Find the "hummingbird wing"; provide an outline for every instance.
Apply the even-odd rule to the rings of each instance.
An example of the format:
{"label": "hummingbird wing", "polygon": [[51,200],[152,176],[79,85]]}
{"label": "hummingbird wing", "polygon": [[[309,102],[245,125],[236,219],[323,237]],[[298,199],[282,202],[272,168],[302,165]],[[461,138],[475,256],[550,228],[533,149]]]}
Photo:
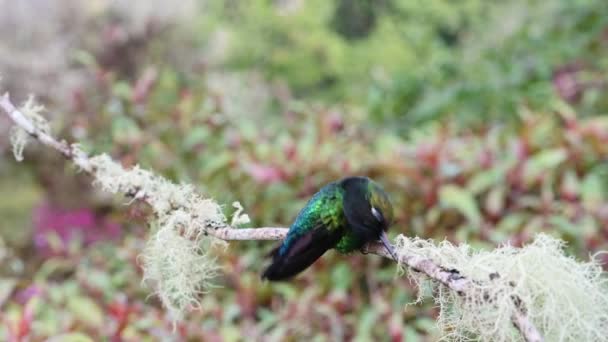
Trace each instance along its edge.
{"label": "hummingbird wing", "polygon": [[267,279],[273,281],[284,280],[296,275],[308,267],[329,249],[334,247],[341,237],[341,232],[338,230],[329,230],[320,225],[319,226],[305,233],[299,237],[285,249],[281,249],[283,245],[276,248],[273,252],[273,260],[271,264],[263,273],[262,279]]}
{"label": "hummingbird wing", "polygon": [[320,190],[307,204],[302,210],[291,227],[285,239],[279,247],[272,252],[273,258],[271,265],[262,274],[262,279],[275,280],[283,280],[291,277],[299,273],[308,267],[329,249],[335,247],[344,233],[343,227],[345,222],[342,207],[342,191],[333,183]]}

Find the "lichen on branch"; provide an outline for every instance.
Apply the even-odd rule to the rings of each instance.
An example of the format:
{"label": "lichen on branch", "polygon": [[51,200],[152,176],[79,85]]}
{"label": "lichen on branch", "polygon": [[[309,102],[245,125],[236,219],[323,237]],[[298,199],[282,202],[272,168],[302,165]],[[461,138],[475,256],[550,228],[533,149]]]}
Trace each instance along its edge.
{"label": "lichen on branch", "polygon": [[[448,270],[458,270],[458,276],[466,280],[459,284],[460,288],[449,290],[439,283],[430,281],[424,273],[409,272],[408,276],[417,284],[419,289],[429,289],[440,309],[438,325],[449,340],[464,341],[473,335],[483,341],[523,341],[521,333],[513,325],[519,317],[512,317],[514,313],[525,314],[542,333],[546,341],[599,341],[605,339],[608,328],[608,281],[598,260],[592,259],[588,262],[580,262],[566,255],[564,251],[565,242],[540,233],[532,243],[520,248],[506,245],[490,251],[475,250],[466,244],[454,245],[446,240],[438,244],[432,241],[401,236],[396,239],[397,254],[415,254],[424,260],[430,260]],[[467,295],[461,295],[458,291],[464,291]],[[410,269],[402,266],[402,271]]]}
{"label": "lichen on branch", "polygon": [[212,280],[218,273],[219,268],[212,253],[212,247],[226,243],[209,234],[210,231],[228,227],[227,220],[218,204],[211,199],[202,197],[190,184],[175,184],[138,166],[126,170],[107,155],[103,154],[90,158],[91,172],[95,178],[94,184],[105,191],[116,194],[125,194],[135,200],[144,200],[152,207],[155,217],[151,224],[154,228],[143,254],[144,280],[155,288],[156,293],[174,318],[178,319],[189,309],[198,307],[201,295],[207,292],[212,286]]}
{"label": "lichen on branch", "polygon": [[[211,288],[213,278],[217,275],[219,267],[213,255],[213,248],[219,245],[225,245],[224,241],[213,236],[212,232],[229,226],[220,206],[214,200],[204,197],[188,184],[176,184],[137,166],[130,169],[125,169],[106,154],[90,157],[77,145],[55,140],[51,135],[48,123],[39,113],[45,108],[36,104],[32,96],[19,110],[13,106],[7,94],[0,98],[0,105],[16,124],[11,139],[16,160],[21,160],[24,147],[28,139],[32,137],[62,153],[66,158],[72,161],[81,169],[94,177],[93,183],[104,191],[129,197],[133,200],[143,200],[151,206],[154,212],[154,217],[151,221],[151,226],[155,227],[142,256],[145,282],[152,285],[162,302],[176,320],[189,309],[198,307],[201,295]],[[237,212],[232,221],[241,223],[248,219],[242,212],[242,207],[237,204]]]}
{"label": "lichen on branch", "polygon": [[[144,283],[150,284],[154,288],[155,292],[174,319],[180,319],[184,313],[191,309],[200,309],[201,296],[214,287],[213,280],[220,272],[220,267],[215,261],[213,250],[216,244],[225,244],[222,240],[211,238],[182,226],[183,222],[174,222],[161,226],[154,225],[154,233],[147,243],[142,256],[144,275]],[[174,218],[178,220],[181,215],[177,214]],[[185,228],[180,232],[180,227]]]}
{"label": "lichen on branch", "polygon": [[[29,122],[31,122],[33,127],[38,131],[48,134],[50,131],[50,127],[48,121],[40,114],[45,110],[44,106],[40,105],[35,102],[34,96],[29,96],[28,100],[20,107],[20,111]],[[13,148],[13,153],[16,160],[20,162],[23,161],[23,152],[29,140],[31,133],[27,131],[19,125],[16,125],[10,128],[10,141]]]}

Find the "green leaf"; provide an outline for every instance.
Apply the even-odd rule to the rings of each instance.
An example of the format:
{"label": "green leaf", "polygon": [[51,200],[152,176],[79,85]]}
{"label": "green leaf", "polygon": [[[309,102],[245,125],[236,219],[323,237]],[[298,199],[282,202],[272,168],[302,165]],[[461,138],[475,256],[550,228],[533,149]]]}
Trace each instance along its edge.
{"label": "green leaf", "polygon": [[183,142],[183,148],[187,150],[191,149],[197,145],[202,143],[206,141],[210,134],[209,129],[203,126],[196,126],[191,129],[187,134]]}
{"label": "green leaf", "polygon": [[417,329],[430,333],[437,330],[437,322],[434,320],[430,318],[426,317],[425,317],[420,318],[415,320],[415,325]]}
{"label": "green leaf", "polygon": [[51,342],[93,342],[94,340],[90,337],[84,334],[75,332],[73,333],[69,333],[63,334],[53,337],[46,341]]}
{"label": "green leaf", "polygon": [[88,298],[79,296],[68,297],[67,308],[74,314],[77,319],[89,325],[94,327],[98,327],[102,326],[103,322],[103,313],[99,306],[92,300]]}
{"label": "green leaf", "polygon": [[413,327],[408,325],[409,326],[404,327],[404,340],[410,342],[415,342],[422,341],[420,334],[415,330],[417,329]]}
{"label": "green leaf", "polygon": [[369,341],[372,336],[372,330],[377,322],[378,313],[374,309],[370,307],[361,314],[358,325],[357,333],[354,341]]}
{"label": "green leaf", "polygon": [[242,333],[238,330],[236,326],[232,325],[223,325],[221,329],[221,333],[222,341],[226,341],[230,342],[235,341],[240,341],[242,338]]}
{"label": "green leaf", "polygon": [[9,278],[0,278],[0,307],[2,307],[5,301],[9,298],[12,293],[18,282],[17,279]]}
{"label": "green leaf", "polygon": [[488,193],[485,200],[485,209],[491,214],[497,216],[501,215],[505,207],[506,197],[506,190],[504,186],[498,186],[491,189]]}
{"label": "green leaf", "polygon": [[481,222],[481,215],[475,199],[472,193],[458,186],[449,184],[441,187],[439,194],[440,203],[443,207],[456,209],[466,217],[473,226],[478,226]]}
{"label": "green leaf", "polygon": [[282,295],[287,299],[291,299],[296,297],[298,295],[298,291],[294,288],[294,286],[289,284],[283,283],[279,283],[277,284],[273,284],[274,291]]}
{"label": "green leaf", "polygon": [[204,154],[200,154],[200,163],[201,171],[207,176],[211,176],[218,172],[219,172],[228,167],[233,160],[233,156],[229,153],[225,152],[220,152],[209,159],[209,156]]}
{"label": "green leaf", "polygon": [[507,161],[491,168],[491,169],[481,171],[473,175],[466,185],[466,189],[475,195],[479,194],[487,190],[494,185],[500,183],[504,178],[507,169],[512,163],[511,161]]}
{"label": "green leaf", "polygon": [[257,326],[260,330],[261,331],[265,331],[267,330],[274,325],[279,321],[279,317],[277,317],[276,313],[263,307],[260,307],[257,312],[259,319]]}
{"label": "green leaf", "polygon": [[83,66],[92,67],[97,67],[97,62],[95,56],[89,52],[85,50],[78,49],[73,53],[72,57],[75,62],[78,63],[82,64]]}
{"label": "green leaf", "polygon": [[113,119],[112,124],[111,133],[112,131],[113,140],[120,143],[129,143],[137,141],[141,139],[141,131],[139,127],[136,122],[132,119],[126,116],[118,116]]}
{"label": "green leaf", "polygon": [[94,287],[94,288],[104,290],[102,291],[108,292],[112,290],[112,280],[111,275],[106,272],[104,272],[97,270],[91,270],[87,278],[87,283]]}
{"label": "green leaf", "polygon": [[240,306],[236,303],[230,303],[224,306],[224,308],[222,318],[224,322],[233,322],[242,314]]}
{"label": "green leaf", "polygon": [[124,99],[130,99],[132,94],[132,89],[129,83],[128,83],[124,81],[118,81],[113,85],[112,90],[115,95]]}
{"label": "green leaf", "polygon": [[567,151],[561,147],[540,152],[531,157],[525,164],[523,175],[525,181],[529,184],[533,182],[542,175],[542,174],[555,168],[567,159]]}
{"label": "green leaf", "polygon": [[349,266],[342,262],[341,262],[332,269],[331,276],[333,285],[335,289],[340,290],[346,290],[351,288],[353,280],[353,273]]}
{"label": "green leaf", "polygon": [[502,217],[500,221],[496,226],[496,231],[500,231],[506,234],[513,234],[517,232],[525,223],[528,218],[528,214],[520,212],[515,212]]}
{"label": "green leaf", "polygon": [[583,203],[587,208],[594,208],[604,202],[604,190],[603,181],[600,176],[596,173],[591,173],[586,175],[582,182],[582,188],[581,192]]}
{"label": "green leaf", "polygon": [[548,218],[548,223],[552,226],[557,228],[560,232],[566,236],[575,237],[575,238],[580,234],[579,225],[574,223],[565,217],[561,216],[552,216]]}

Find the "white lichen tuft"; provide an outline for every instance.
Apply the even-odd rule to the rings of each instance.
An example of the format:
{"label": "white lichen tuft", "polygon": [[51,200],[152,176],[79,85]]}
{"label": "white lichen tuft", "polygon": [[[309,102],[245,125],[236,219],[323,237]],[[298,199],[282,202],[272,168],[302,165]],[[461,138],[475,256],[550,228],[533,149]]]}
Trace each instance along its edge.
{"label": "white lichen tuft", "polygon": [[439,326],[446,340],[457,341],[479,340],[484,341],[522,341],[521,333],[515,329],[511,319],[512,313],[517,309],[513,298],[519,298],[527,315],[547,341],[604,341],[608,330],[608,279],[597,261],[579,262],[563,253],[564,242],[541,233],[531,244],[521,248],[506,246],[490,251],[476,251],[465,244],[456,246],[446,241],[436,245],[431,241],[401,236],[397,237],[397,250],[403,253],[416,253],[448,268],[458,269],[461,274],[473,280],[471,289],[472,297],[462,297],[451,290],[428,280],[422,273],[410,272],[408,276],[420,286],[421,290],[431,288],[433,297],[440,308]]}
{"label": "white lichen tuft", "polygon": [[165,179],[137,166],[127,170],[113,160],[107,155],[103,154],[90,159],[90,165],[96,179],[94,183],[107,192],[129,195],[135,199],[144,199],[153,209],[157,220],[153,224],[156,228],[143,255],[144,280],[155,287],[156,293],[175,319],[179,319],[185,311],[199,307],[200,298],[212,285],[211,281],[217,274],[218,266],[212,253],[212,247],[218,244],[225,245],[225,242],[207,235],[210,230],[227,227],[227,221],[218,204],[211,199],[204,198],[194,190],[193,185],[183,184],[175,184]]}
{"label": "white lichen tuft", "polygon": [[10,134],[10,142],[12,146],[13,154],[17,162],[23,161],[23,152],[26,145],[27,145],[29,136],[27,132],[17,126],[13,126],[10,131],[9,136]]}
{"label": "white lichen tuft", "polygon": [[[33,124],[35,130],[46,133],[50,133],[50,127],[48,121],[42,117],[41,113],[45,110],[44,106],[37,104],[33,95],[30,95],[27,101],[19,109],[22,114]],[[13,126],[10,131],[10,142],[13,148],[13,152],[15,159],[19,162],[23,161],[23,152],[29,140],[30,135],[23,129],[17,126]]]}
{"label": "white lichen tuft", "polygon": [[193,186],[189,184],[175,184],[162,177],[136,166],[128,171],[105,154],[90,158],[90,164],[93,169],[93,173],[96,179],[94,183],[106,191],[119,194],[127,194],[137,199],[143,199],[152,206],[158,218],[158,223],[162,226],[171,222],[179,209],[188,214],[190,218],[186,223],[191,230],[201,232],[211,229],[215,229],[227,227],[226,218],[223,214],[220,206],[213,199],[204,198],[194,190]]}
{"label": "white lichen tuft", "polygon": [[241,203],[237,201],[236,201],[232,203],[232,205],[236,210],[232,216],[231,225],[233,227],[250,223],[250,219],[248,215],[244,213],[244,209]]}
{"label": "white lichen tuft", "polygon": [[189,220],[189,215],[183,212],[179,212],[172,218],[172,222],[158,229],[149,241],[143,254],[144,282],[153,286],[155,291],[173,319],[180,320],[184,312],[193,309],[200,309],[200,299],[213,285],[210,281],[217,276],[219,269],[211,250],[216,239],[204,238],[202,234],[188,229],[185,225]]}

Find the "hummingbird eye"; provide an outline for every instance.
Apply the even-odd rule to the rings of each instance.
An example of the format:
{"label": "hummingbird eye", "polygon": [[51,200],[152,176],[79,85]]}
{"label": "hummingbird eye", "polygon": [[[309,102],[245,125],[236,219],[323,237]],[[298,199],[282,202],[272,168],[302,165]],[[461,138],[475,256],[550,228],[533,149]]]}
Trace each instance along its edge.
{"label": "hummingbird eye", "polygon": [[384,220],[382,213],[379,211],[374,207],[372,207],[371,210],[372,214],[376,219],[379,222],[383,222]]}

